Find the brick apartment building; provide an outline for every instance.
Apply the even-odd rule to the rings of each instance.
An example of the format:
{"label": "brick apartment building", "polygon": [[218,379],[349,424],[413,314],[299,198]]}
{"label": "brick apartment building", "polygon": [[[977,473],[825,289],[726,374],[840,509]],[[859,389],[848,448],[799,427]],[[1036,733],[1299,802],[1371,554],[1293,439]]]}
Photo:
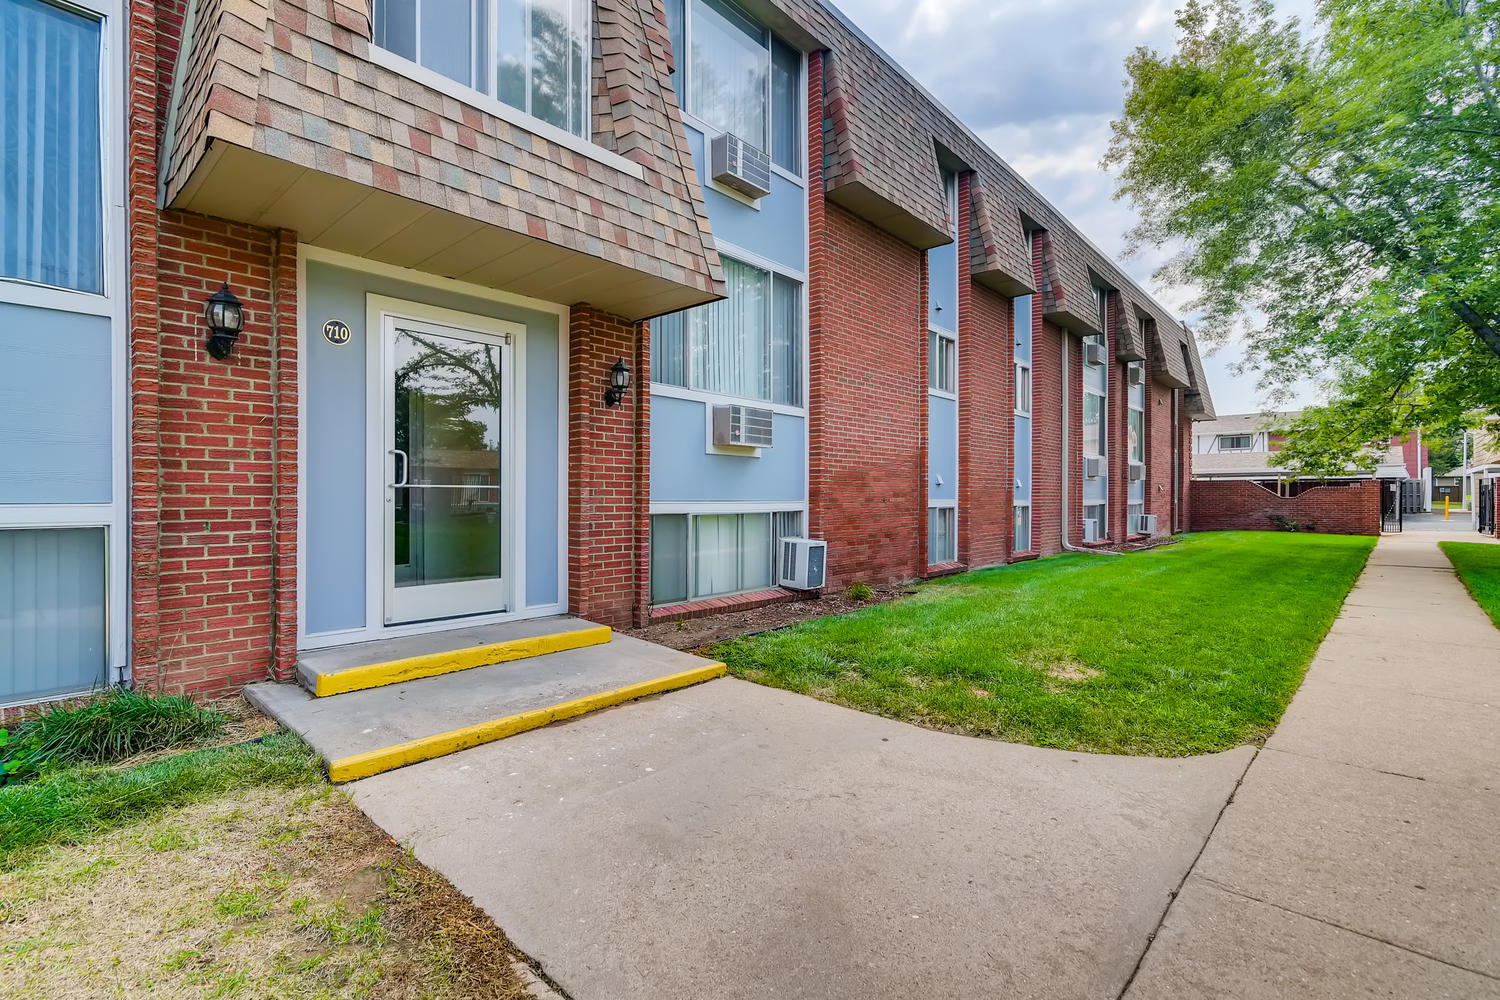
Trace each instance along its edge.
{"label": "brick apartment building", "polygon": [[[781,537],[827,539],[828,587],[907,580],[1187,529],[1191,422],[1213,411],[1193,336],[839,13],[816,0],[483,0],[438,8],[434,0],[0,0],[0,156],[23,150],[0,168],[0,396],[8,474],[0,482],[0,705],[27,703],[120,681],[214,694],[292,671],[300,650],[566,612],[615,626],[789,598],[775,569]],[[244,328],[211,336],[205,308],[222,289],[241,304]]]}

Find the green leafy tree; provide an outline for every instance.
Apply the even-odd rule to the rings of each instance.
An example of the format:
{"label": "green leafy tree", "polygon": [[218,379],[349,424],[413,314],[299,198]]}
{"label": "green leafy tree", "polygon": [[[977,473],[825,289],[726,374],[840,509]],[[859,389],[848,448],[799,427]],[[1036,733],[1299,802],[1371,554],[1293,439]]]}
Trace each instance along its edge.
{"label": "green leafy tree", "polygon": [[1442,434],[1500,407],[1500,259],[1494,252],[1500,230],[1500,0],[1321,0],[1316,32],[1306,34],[1295,19],[1280,21],[1267,0],[1190,0],[1179,16],[1180,42],[1170,56],[1140,48],[1126,60],[1129,90],[1104,163],[1121,171],[1117,196],[1133,201],[1141,216],[1129,246],[1172,247],[1174,254],[1158,274],[1162,280],[1196,289],[1200,328],[1211,343],[1244,337],[1248,362],[1276,400],[1310,377],[1323,383],[1330,402],[1305,410],[1279,460],[1304,474],[1338,474],[1355,465],[1369,467],[1390,437],[1420,426]]}

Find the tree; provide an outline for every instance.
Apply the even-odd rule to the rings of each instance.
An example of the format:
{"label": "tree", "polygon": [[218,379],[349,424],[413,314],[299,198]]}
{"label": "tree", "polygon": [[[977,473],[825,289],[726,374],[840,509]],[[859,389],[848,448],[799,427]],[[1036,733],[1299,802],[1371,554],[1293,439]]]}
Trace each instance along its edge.
{"label": "tree", "polygon": [[1316,34],[1307,38],[1296,20],[1279,21],[1267,0],[1190,0],[1179,16],[1180,44],[1170,57],[1139,48],[1126,61],[1129,90],[1104,163],[1121,171],[1116,197],[1132,200],[1141,219],[1129,237],[1131,251],[1150,245],[1176,250],[1157,277],[1197,290],[1200,329],[1212,343],[1244,335],[1249,365],[1276,399],[1310,376],[1322,381],[1330,399],[1295,421],[1281,461],[1306,474],[1340,474],[1353,465],[1368,467],[1390,437],[1421,427],[1444,434],[1500,407],[1500,260],[1492,251],[1500,231],[1500,0],[1321,0]]}

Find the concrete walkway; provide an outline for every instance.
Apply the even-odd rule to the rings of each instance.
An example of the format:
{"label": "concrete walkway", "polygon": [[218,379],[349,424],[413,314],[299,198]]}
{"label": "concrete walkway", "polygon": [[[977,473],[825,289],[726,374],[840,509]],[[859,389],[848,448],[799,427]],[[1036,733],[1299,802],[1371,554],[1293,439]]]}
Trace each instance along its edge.
{"label": "concrete walkway", "polygon": [[1500,634],[1472,601],[1436,544],[1442,540],[1483,541],[1457,524],[1451,532],[1429,531],[1383,538],[1280,725],[1253,763],[1173,904],[1126,995],[1131,1000],[1166,998],[1500,998]]}
{"label": "concrete walkway", "polygon": [[1185,760],[1112,757],[1054,751],[938,733],[727,678],[367,779],[349,786],[359,807],[472,898],[573,1000],[872,1000],[913,998],[1116,998],[1251,757],[1250,748]]}

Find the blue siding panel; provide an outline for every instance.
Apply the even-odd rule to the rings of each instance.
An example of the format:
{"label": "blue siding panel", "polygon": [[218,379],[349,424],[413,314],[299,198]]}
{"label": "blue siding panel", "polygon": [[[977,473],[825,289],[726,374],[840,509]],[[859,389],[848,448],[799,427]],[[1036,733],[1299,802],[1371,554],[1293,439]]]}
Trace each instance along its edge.
{"label": "blue siding panel", "polygon": [[929,395],[929,501],[948,501],[957,499],[958,458],[957,435],[957,401],[946,397]]}
{"label": "blue siding panel", "polygon": [[[307,264],[307,345],[307,399],[305,502],[307,525],[303,570],[306,576],[306,626],[309,634],[364,627],[367,572],[380,572],[380,567],[366,567],[366,384],[380,373],[366,371],[366,295],[376,294],[525,324],[527,372],[517,374],[526,386],[526,494],[523,504],[527,549],[525,593],[528,606],[554,604],[559,598],[558,429],[562,417],[559,383],[559,333],[557,316],[353,271],[317,262]],[[351,326],[350,343],[336,347],[316,334],[327,320],[337,318]]]}
{"label": "blue siding panel", "polygon": [[1032,493],[1032,447],[1031,418],[1019,416],[1015,418],[1015,460],[1014,471],[1015,503],[1029,503]]}
{"label": "blue siding panel", "polygon": [[1030,362],[1032,355],[1032,296],[1022,296],[1013,300],[1014,308],[1015,360],[1019,362]]}
{"label": "blue siding panel", "polygon": [[928,250],[929,274],[929,325],[949,332],[956,332],[958,320],[958,303],[957,243],[951,243]]}
{"label": "blue siding panel", "polygon": [[762,450],[760,458],[707,453],[707,419],[704,402],[654,394],[651,404],[651,496],[653,503],[723,502],[776,502],[803,503],[806,495],[806,420],[800,416],[777,413],[773,421],[774,447]]}
{"label": "blue siding panel", "polygon": [[4,475],[0,477],[0,504],[80,504],[109,503],[112,498],[111,439],[112,418],[111,321],[107,318],[0,303],[0,415],[0,456],[4,456]]}
{"label": "blue siding panel", "polygon": [[805,229],[807,198],[805,188],[772,171],[772,192],[752,207],[715,189],[709,181],[704,136],[688,125],[686,132],[696,168],[703,185],[706,205],[715,238],[745,249],[798,272],[806,272]]}

